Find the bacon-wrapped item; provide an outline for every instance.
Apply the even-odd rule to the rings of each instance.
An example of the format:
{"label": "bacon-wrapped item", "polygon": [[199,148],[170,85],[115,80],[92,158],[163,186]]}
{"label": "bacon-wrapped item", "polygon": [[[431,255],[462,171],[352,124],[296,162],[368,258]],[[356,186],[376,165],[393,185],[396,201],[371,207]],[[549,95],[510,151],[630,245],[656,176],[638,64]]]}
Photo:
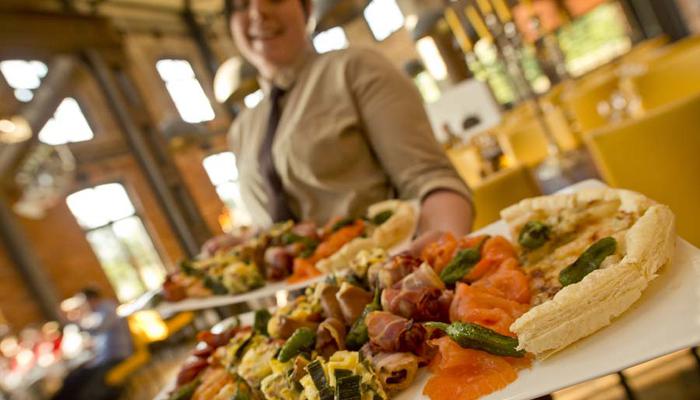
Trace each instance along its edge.
{"label": "bacon-wrapped item", "polygon": [[371,265],[368,272],[368,280],[371,288],[374,289],[377,287],[384,289],[392,286],[417,269],[421,264],[421,260],[406,253],[403,253],[390,258],[386,263]]}
{"label": "bacon-wrapped item", "polygon": [[346,330],[345,325],[341,320],[334,318],[326,318],[319,326],[316,332],[316,342],[315,349],[321,356],[327,359],[338,350],[345,350],[345,340]]}
{"label": "bacon-wrapped item", "polygon": [[370,342],[370,346],[373,352],[410,352],[416,354],[420,352],[426,337],[426,331],[420,324],[385,311],[375,311],[368,314],[365,321],[367,325]]}
{"label": "bacon-wrapped item", "polygon": [[390,288],[385,289],[382,294],[382,308],[397,315],[419,321],[446,321],[449,313],[449,302],[444,297],[445,285],[430,266],[424,263],[415,271],[396,283]]}
{"label": "bacon-wrapped item", "polygon": [[347,325],[351,325],[362,313],[366,305],[372,302],[373,294],[357,286],[345,282],[344,281],[336,295],[344,320]]}
{"label": "bacon-wrapped item", "polygon": [[380,353],[373,355],[370,359],[371,364],[384,389],[390,392],[397,392],[406,388],[412,384],[415,379],[419,364],[418,357],[411,353],[405,352],[399,353]]}
{"label": "bacon-wrapped item", "polygon": [[314,296],[320,304],[324,315],[327,318],[333,318],[341,320],[344,320],[343,314],[338,299],[335,297],[339,290],[338,286],[334,284],[330,284],[322,281],[321,283],[317,284],[314,292]]}
{"label": "bacon-wrapped item", "polygon": [[286,247],[278,246],[270,247],[265,251],[264,256],[265,274],[268,280],[273,281],[279,281],[289,276],[292,270],[294,256]]}

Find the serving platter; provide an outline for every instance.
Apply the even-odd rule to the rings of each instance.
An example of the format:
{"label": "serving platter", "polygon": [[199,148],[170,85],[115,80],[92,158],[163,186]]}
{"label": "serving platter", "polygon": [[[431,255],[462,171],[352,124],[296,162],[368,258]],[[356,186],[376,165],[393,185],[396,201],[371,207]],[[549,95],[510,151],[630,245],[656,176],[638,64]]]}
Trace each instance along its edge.
{"label": "serving platter", "polygon": [[[482,398],[486,400],[522,400],[536,398],[579,383],[622,370],[664,355],[700,344],[700,250],[678,237],[673,261],[661,269],[659,275],[643,293],[639,301],[619,317],[614,320],[611,325],[576,343],[543,361],[535,361],[530,368],[519,372],[518,379],[503,389]],[[429,399],[421,393],[430,374],[426,368],[422,368],[412,385],[392,398],[401,400],[416,399]],[[510,236],[505,222],[499,221],[473,233]],[[600,181],[585,181],[561,191],[568,192],[603,186]],[[253,315],[249,313],[241,316],[242,323],[249,322]],[[163,391],[158,399],[166,398]]]}
{"label": "serving platter", "polygon": [[[522,400],[536,398],[573,385],[619,371],[679,350],[700,345],[700,250],[678,237],[673,262],[661,269],[658,277],[652,281],[637,303],[615,320],[612,324],[543,361],[535,361],[531,368],[520,372],[517,380],[502,390],[482,398],[486,400]],[[412,386],[395,397],[399,400],[418,399],[428,399],[421,391],[430,375],[424,367]],[[499,221],[476,232],[494,235],[499,234],[510,238],[506,224]],[[597,181],[587,181],[564,190],[569,191],[604,185]]]}
{"label": "serving platter", "polygon": [[[263,286],[259,288],[248,292],[235,295],[225,295],[211,296],[204,298],[190,298],[175,302],[162,301],[155,308],[160,315],[166,318],[180,312],[207,309],[256,301],[275,296],[279,294],[286,298],[286,292],[302,289],[322,281],[327,277],[327,273],[304,281],[292,283],[288,283],[284,281],[276,282],[268,282]],[[390,254],[397,254],[408,249],[411,243],[413,235],[417,228],[418,220],[417,216],[411,234],[387,251]],[[415,216],[419,215],[419,203],[416,199],[409,202],[414,209]]]}

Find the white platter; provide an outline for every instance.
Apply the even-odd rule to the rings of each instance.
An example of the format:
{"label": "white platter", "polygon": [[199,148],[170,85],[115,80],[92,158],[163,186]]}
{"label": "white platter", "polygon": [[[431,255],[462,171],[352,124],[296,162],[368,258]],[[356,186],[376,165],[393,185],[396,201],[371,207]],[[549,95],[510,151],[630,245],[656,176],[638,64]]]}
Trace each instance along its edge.
{"label": "white platter", "polygon": [[[619,371],[664,355],[700,344],[700,250],[678,237],[673,262],[662,269],[657,277],[643,293],[641,299],[607,327],[578,342],[557,354],[541,362],[535,362],[531,368],[520,372],[517,380],[502,390],[483,397],[483,400],[522,400],[535,398],[595,378]],[[428,399],[421,392],[430,374],[424,368],[421,373],[412,386],[395,397],[399,400]],[[499,221],[475,233],[499,234],[510,238],[506,223]],[[566,191],[603,185],[595,181],[588,181],[574,186]]]}
{"label": "white platter", "polygon": [[[657,279],[651,282],[638,302],[614,321],[611,325],[584,339],[542,362],[535,362],[530,369],[520,371],[518,379],[502,390],[481,398],[485,400],[523,400],[535,398],[585,381],[619,371],[664,355],[700,344],[700,250],[678,237],[673,263],[662,268]],[[421,392],[430,375],[426,368],[422,368],[417,379],[412,386],[395,396],[397,400],[428,399]],[[509,237],[506,223],[499,221],[475,232]],[[585,181],[561,191],[568,192],[587,188],[603,186],[599,181]]]}
{"label": "white platter", "polygon": [[[155,309],[162,316],[167,318],[179,312],[207,309],[250,302],[275,296],[279,293],[284,294],[287,292],[305,288],[323,280],[328,275],[322,275],[311,279],[291,284],[284,281],[276,282],[269,282],[257,289],[244,293],[236,295],[230,295],[212,296],[205,298],[191,298],[176,302],[161,302]],[[389,250],[389,254],[397,254],[403,251],[407,250],[412,240],[413,234],[416,231],[419,218],[419,203],[416,199],[409,202],[414,209],[416,217],[414,226],[410,235]]]}

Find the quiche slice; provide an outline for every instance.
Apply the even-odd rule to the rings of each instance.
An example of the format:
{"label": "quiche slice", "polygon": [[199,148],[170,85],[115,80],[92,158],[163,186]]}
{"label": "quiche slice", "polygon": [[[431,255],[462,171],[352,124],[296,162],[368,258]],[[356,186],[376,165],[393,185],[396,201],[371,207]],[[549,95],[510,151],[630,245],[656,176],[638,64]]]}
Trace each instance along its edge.
{"label": "quiche slice", "polygon": [[532,308],[509,327],[519,338],[519,348],[544,358],[610,324],[612,319],[620,315],[637,300],[661,267],[671,260],[675,244],[675,218],[669,207],[657,203],[638,193],[621,189],[601,188],[581,191],[576,193],[537,197],[525,200],[503,210],[501,214],[518,246],[524,268],[531,277]]}

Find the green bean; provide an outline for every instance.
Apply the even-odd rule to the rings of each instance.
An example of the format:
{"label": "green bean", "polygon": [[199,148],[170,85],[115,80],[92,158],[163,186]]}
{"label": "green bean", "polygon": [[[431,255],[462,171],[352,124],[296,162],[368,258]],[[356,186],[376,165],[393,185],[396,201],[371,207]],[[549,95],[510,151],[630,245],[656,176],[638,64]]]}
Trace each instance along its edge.
{"label": "green bean", "polygon": [[192,396],[199,385],[200,385],[201,381],[200,379],[197,379],[180,387],[176,391],[170,395],[169,400],[189,400]]}
{"label": "green bean", "polygon": [[388,220],[393,216],[393,211],[389,210],[385,210],[385,211],[380,212],[373,217],[371,218],[370,222],[373,224],[378,226],[381,225]]}
{"label": "green bean", "polygon": [[285,343],[279,353],[277,359],[282,362],[287,362],[305,350],[310,350],[314,344],[316,339],[316,333],[307,327],[302,327],[297,329]]}
{"label": "green bean", "polygon": [[486,237],[475,247],[459,250],[453,259],[445,267],[440,274],[441,280],[447,284],[453,284],[461,279],[468,274],[475,265],[480,261],[481,255],[480,256],[482,246],[489,237]]}
{"label": "green bean", "polygon": [[482,350],[495,355],[514,357],[523,357],[526,353],[521,350],[517,350],[518,340],[515,338],[503,335],[485,327],[476,324],[457,322],[449,324],[438,322],[426,322],[424,326],[435,328],[445,332],[450,338],[462,347]]}
{"label": "green bean", "polygon": [[615,253],[617,247],[617,243],[615,239],[611,237],[606,237],[599,240],[586,249],[573,263],[561,271],[559,275],[559,281],[564,287],[581,281],[587,275],[600,267],[605,258]]}
{"label": "green bean", "polygon": [[268,322],[271,318],[271,313],[266,309],[260,309],[255,312],[254,317],[253,330],[256,332],[266,336],[269,336],[267,329]]}
{"label": "green bean", "polygon": [[537,249],[545,244],[550,239],[550,227],[539,221],[530,221],[525,224],[520,233],[518,239],[518,243],[524,248],[531,250]]}

